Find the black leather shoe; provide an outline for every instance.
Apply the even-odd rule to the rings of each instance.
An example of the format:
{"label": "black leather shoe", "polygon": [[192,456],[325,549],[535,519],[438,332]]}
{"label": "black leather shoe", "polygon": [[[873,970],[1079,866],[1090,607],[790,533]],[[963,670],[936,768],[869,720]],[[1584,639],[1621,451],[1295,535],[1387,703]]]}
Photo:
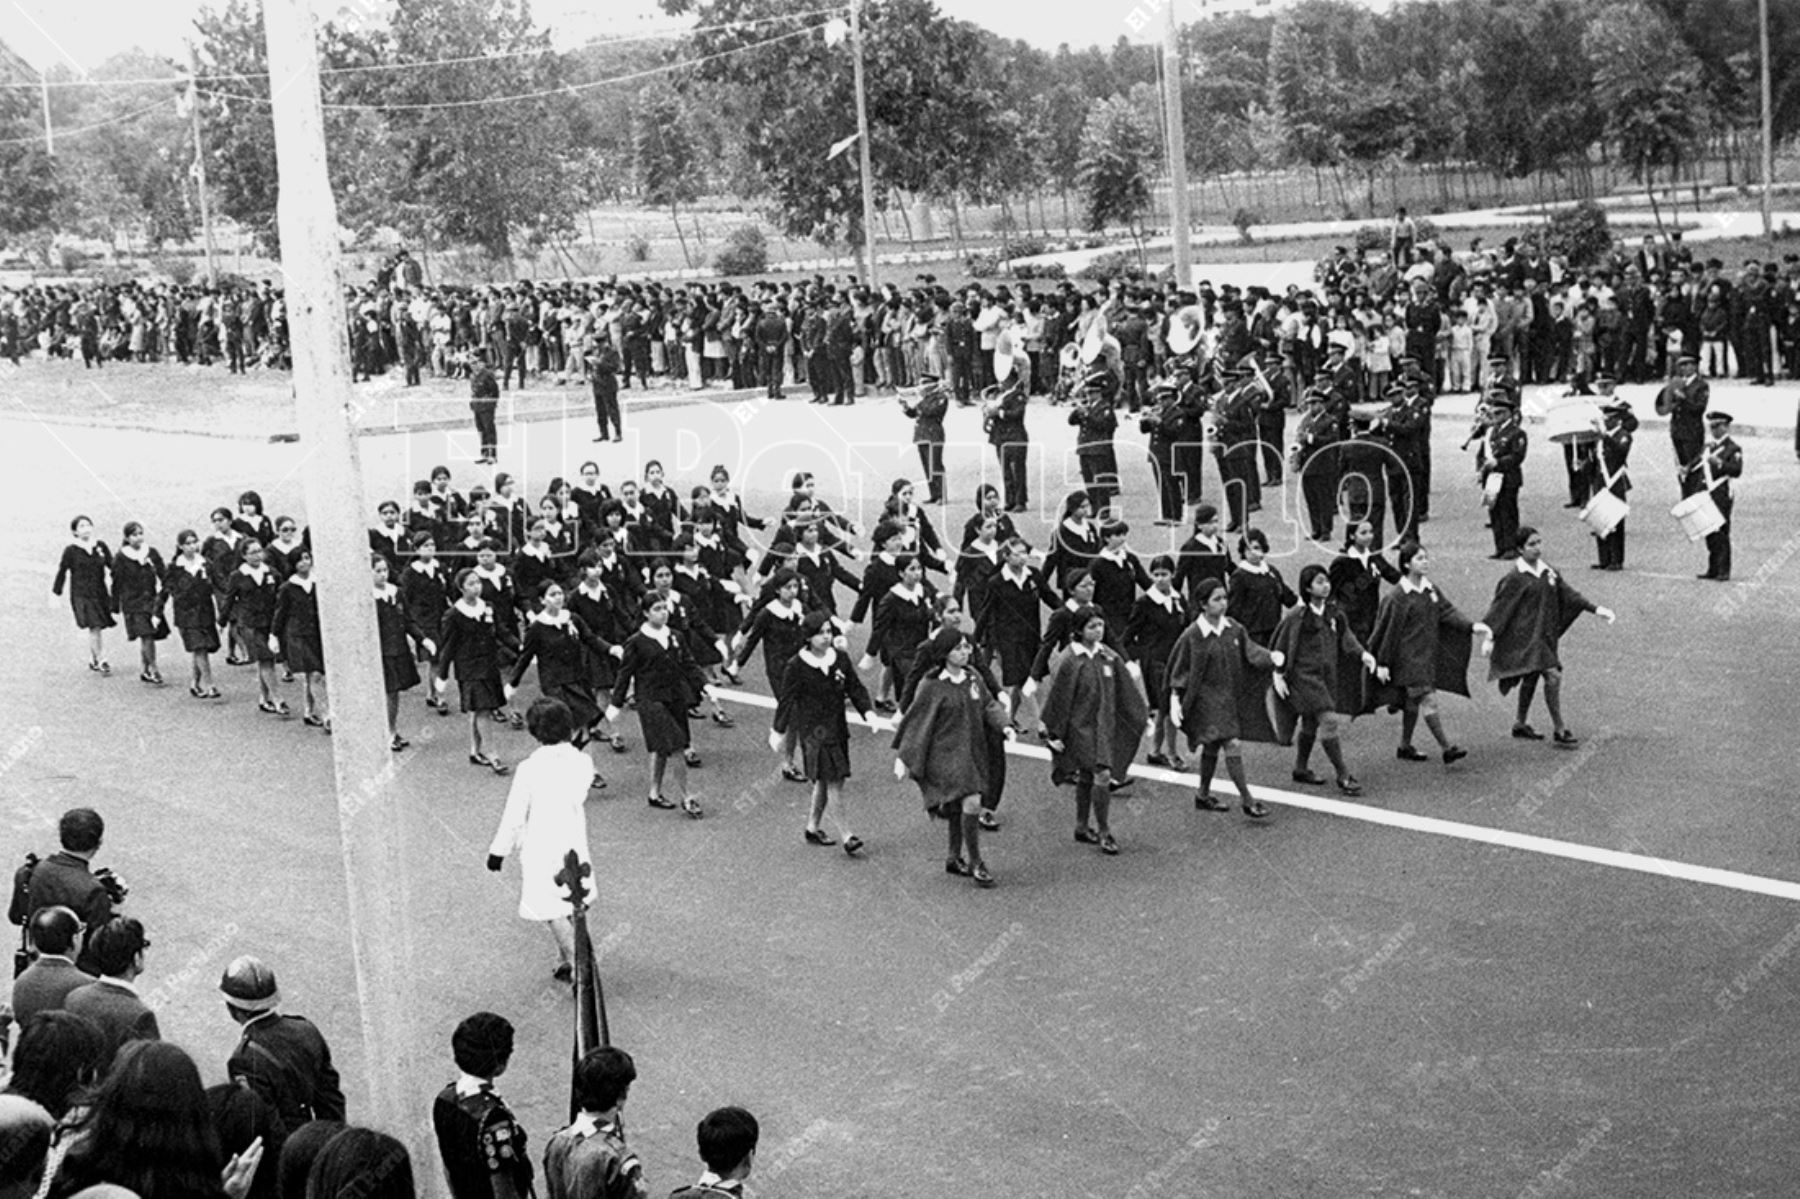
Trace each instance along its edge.
{"label": "black leather shoe", "polygon": [[1414,762],[1428,761],[1428,755],[1412,746],[1404,745],[1397,748],[1396,757],[1400,760]]}
{"label": "black leather shoe", "polygon": [[967,863],[960,858],[947,858],[944,869],[947,874],[965,877],[970,877],[971,869]]}
{"label": "black leather shoe", "polygon": [[1242,805],[1242,810],[1245,815],[1254,819],[1263,819],[1269,815],[1269,809],[1259,801],[1252,801]]}
{"label": "black leather shoe", "polygon": [[835,839],[822,830],[816,830],[806,829],[804,833],[804,838],[807,843],[817,846],[829,846],[837,844]]}
{"label": "black leather shoe", "polygon": [[1337,780],[1337,788],[1343,795],[1352,797],[1361,795],[1363,790],[1362,785],[1352,776],[1347,775]]}
{"label": "black leather shoe", "polygon": [[1208,792],[1195,794],[1194,803],[1196,810],[1213,811],[1229,811],[1231,805]]}
{"label": "black leather shoe", "polygon": [[1468,756],[1467,750],[1457,746],[1451,746],[1444,751],[1442,756],[1444,764],[1448,766]]}
{"label": "black leather shoe", "polygon": [[1088,844],[1098,844],[1100,839],[1090,828],[1084,826],[1076,829],[1074,833],[1074,839],[1077,843]]}
{"label": "black leather shoe", "polygon": [[661,795],[652,795],[647,798],[648,805],[654,808],[669,810],[675,809],[678,805],[674,802]]}
{"label": "black leather shoe", "polygon": [[1325,784],[1326,779],[1310,769],[1296,770],[1291,775],[1293,782],[1309,785],[1320,786]]}
{"label": "black leather shoe", "polygon": [[1554,734],[1553,743],[1559,748],[1572,749],[1580,744],[1579,738],[1570,731],[1565,729]]}
{"label": "black leather shoe", "polygon": [[967,871],[976,886],[983,889],[991,889],[996,885],[996,881],[983,862],[978,861]]}
{"label": "black leather shoe", "polygon": [[1528,724],[1514,724],[1510,735],[1515,739],[1537,741],[1545,740],[1544,735]]}

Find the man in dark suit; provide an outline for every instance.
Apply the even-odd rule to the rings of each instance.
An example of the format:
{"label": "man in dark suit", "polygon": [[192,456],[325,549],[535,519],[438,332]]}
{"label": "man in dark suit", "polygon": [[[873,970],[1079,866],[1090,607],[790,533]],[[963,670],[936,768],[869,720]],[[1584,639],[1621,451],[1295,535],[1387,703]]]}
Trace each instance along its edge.
{"label": "man in dark suit", "polygon": [[228,1077],[253,1089],[281,1114],[290,1129],[313,1119],[344,1121],[346,1103],[327,1043],[317,1027],[303,1017],[278,1013],[280,997],[273,971],[259,959],[246,955],[231,961],[219,983],[230,1015],[243,1029],[240,1042],[227,1061]]}
{"label": "man in dark suit", "polygon": [[36,953],[35,961],[14,980],[11,1000],[14,1020],[21,1028],[34,1016],[42,1012],[60,1010],[70,992],[95,980],[94,976],[79,969],[72,958],[75,941],[81,930],[80,920],[70,908],[59,906],[41,907],[31,919],[29,929],[31,944]]}
{"label": "man in dark suit", "polygon": [[1690,469],[1698,464],[1705,441],[1704,415],[1710,402],[1710,388],[1706,380],[1700,377],[1698,358],[1692,354],[1683,354],[1679,360],[1677,377],[1669,382],[1656,397],[1656,412],[1670,419],[1670,436],[1681,473],[1680,486],[1683,497],[1699,492],[1703,484],[1699,471]]}
{"label": "man in dark suit", "polygon": [[[42,860],[29,875],[24,896],[15,891],[9,918],[15,924],[22,924],[43,907],[62,906],[73,911],[90,935],[113,915],[114,901],[106,884],[91,871],[90,864],[100,848],[104,834],[104,820],[90,808],[76,808],[64,813],[59,822],[60,851]],[[83,949],[80,964],[91,972],[95,969]]]}
{"label": "man in dark suit", "polygon": [[851,305],[851,297],[847,291],[839,295],[837,304],[826,318],[826,345],[835,405],[845,406],[853,404],[857,385],[856,369],[853,365],[852,355],[857,343],[857,333]]}
{"label": "man in dark suit", "polygon": [[135,984],[144,969],[144,951],[150,944],[138,919],[116,916],[90,934],[89,948],[101,977],[70,992],[64,1001],[64,1010],[87,1017],[99,1025],[107,1040],[105,1059],[108,1063],[124,1043],[138,1039],[159,1040],[160,1033],[155,1014],[140,996]]}

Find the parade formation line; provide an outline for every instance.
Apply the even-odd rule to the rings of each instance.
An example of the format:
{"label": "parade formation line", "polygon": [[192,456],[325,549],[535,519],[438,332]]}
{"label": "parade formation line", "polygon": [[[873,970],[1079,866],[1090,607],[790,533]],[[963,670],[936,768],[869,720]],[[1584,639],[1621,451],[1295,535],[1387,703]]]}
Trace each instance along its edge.
{"label": "parade formation line", "polygon": [[[1800,883],[1516,832],[1253,785],[1254,796],[1266,802],[1418,833],[1447,837],[1672,879],[1800,902]],[[1134,763],[1129,773],[1135,778],[1193,789],[1196,777],[1191,773]],[[720,699],[771,710],[777,705],[772,698],[748,691],[714,686],[713,691]],[[1041,746],[1009,741],[1006,752],[1015,756],[1049,762],[1050,752]],[[849,722],[869,726],[869,721],[848,713]]]}

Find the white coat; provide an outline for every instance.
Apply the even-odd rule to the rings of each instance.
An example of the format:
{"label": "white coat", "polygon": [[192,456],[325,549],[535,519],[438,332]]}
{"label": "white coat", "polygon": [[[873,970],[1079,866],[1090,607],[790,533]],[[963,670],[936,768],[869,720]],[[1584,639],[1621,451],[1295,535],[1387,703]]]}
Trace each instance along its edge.
{"label": "white coat", "polygon": [[584,806],[595,771],[589,755],[567,743],[541,746],[517,766],[503,816],[488,853],[504,858],[518,850],[522,874],[519,916],[527,920],[547,921],[572,915],[566,892],[555,880],[570,849],[574,849],[583,863],[591,863]]}

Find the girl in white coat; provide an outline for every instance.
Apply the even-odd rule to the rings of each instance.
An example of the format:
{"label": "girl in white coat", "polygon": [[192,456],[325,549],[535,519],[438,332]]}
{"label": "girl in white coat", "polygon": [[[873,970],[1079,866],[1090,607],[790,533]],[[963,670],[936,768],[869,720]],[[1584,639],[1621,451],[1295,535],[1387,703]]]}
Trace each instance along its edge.
{"label": "girl in white coat", "polygon": [[523,919],[546,923],[555,939],[559,960],[552,976],[562,981],[571,980],[574,945],[572,909],[564,887],[555,880],[569,851],[573,850],[583,864],[591,864],[584,807],[595,772],[590,758],[571,743],[574,721],[568,707],[557,699],[538,699],[527,712],[526,726],[541,745],[517,766],[503,816],[490,848],[487,864],[489,871],[500,872],[505,858],[518,850],[522,871],[519,915]]}

